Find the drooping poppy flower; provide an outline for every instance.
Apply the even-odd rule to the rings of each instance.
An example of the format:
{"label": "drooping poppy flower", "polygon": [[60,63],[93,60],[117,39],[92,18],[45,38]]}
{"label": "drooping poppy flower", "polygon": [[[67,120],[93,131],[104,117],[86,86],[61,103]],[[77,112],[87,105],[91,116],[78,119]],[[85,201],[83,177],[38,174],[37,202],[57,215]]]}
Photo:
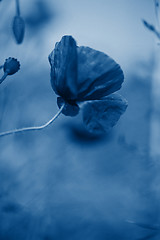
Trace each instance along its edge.
{"label": "drooping poppy flower", "polygon": [[57,103],[60,108],[64,103],[65,105],[62,113],[67,116],[76,116],[79,111],[79,106],[83,103],[83,118],[85,125],[90,132],[101,132],[106,131],[111,127],[115,125],[122,113],[124,113],[127,107],[127,101],[118,94],[112,94],[120,89],[124,79],[124,75],[120,66],[111,58],[107,55],[91,48],[82,46],[78,47],[72,36],[63,36],[60,42],[56,43],[55,48],[49,56],[49,60],[51,67],[51,84],[54,91],[58,96]]}
{"label": "drooping poppy flower", "polygon": [[[0,137],[10,135],[16,133],[28,131],[39,130],[46,128],[48,126],[62,113],[67,116],[75,116],[79,113],[79,109],[82,108],[83,122],[86,129],[90,132],[96,134],[107,132],[116,124],[120,117],[125,111],[127,107],[127,101],[121,96],[114,93],[120,89],[124,79],[123,71],[115,61],[107,55],[99,51],[97,51],[88,47],[78,47],[72,36],[64,36],[59,43],[56,43],[55,48],[49,56],[49,60],[51,67],[51,84],[53,89],[58,96],[57,99],[57,103],[60,109],[50,120],[43,125],[12,130],[0,133]],[[4,72],[4,76],[0,79],[0,83],[5,79],[7,75],[11,75],[18,71],[20,67],[19,63],[16,59],[8,58],[3,66]]]}

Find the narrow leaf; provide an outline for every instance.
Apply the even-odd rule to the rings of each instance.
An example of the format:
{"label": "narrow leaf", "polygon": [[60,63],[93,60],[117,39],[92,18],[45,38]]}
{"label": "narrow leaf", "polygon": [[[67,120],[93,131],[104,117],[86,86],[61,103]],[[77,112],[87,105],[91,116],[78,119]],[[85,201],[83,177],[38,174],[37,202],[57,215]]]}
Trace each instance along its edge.
{"label": "narrow leaf", "polygon": [[138,240],[153,240],[153,238],[157,236],[157,232],[153,232],[153,233],[141,238],[136,239]]}
{"label": "narrow leaf", "polygon": [[160,32],[158,31],[157,30],[154,26],[155,25],[153,25],[149,23],[145,20],[142,20],[143,23],[146,28],[154,33],[155,33],[155,34],[160,40]]}
{"label": "narrow leaf", "polygon": [[160,225],[157,225],[144,223],[131,221],[127,221],[130,223],[138,226],[146,229],[155,230],[160,230]]}

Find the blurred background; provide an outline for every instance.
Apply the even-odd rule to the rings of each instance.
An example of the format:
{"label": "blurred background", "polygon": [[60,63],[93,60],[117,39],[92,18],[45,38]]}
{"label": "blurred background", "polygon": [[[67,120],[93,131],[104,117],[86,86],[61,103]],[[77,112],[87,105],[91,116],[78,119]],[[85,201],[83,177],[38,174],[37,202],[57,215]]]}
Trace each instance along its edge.
{"label": "blurred background", "polygon": [[[81,114],[74,118],[66,117],[62,115],[48,128],[38,132],[24,133],[6,137],[0,139],[0,239],[5,240],[25,239],[30,240],[52,240],[71,239],[76,240],[85,239],[89,240],[136,239],[159,239],[159,230],[153,230],[148,227],[160,225],[159,213],[160,183],[159,172],[160,168],[158,151],[155,147],[155,133],[159,133],[158,124],[153,132],[153,120],[155,101],[153,83],[158,70],[157,55],[159,49],[156,45],[154,35],[146,29],[142,23],[143,18],[155,24],[155,14],[153,0],[83,0],[79,1],[71,0],[20,0],[21,15],[25,21],[26,27],[24,42],[20,45],[16,44],[12,31],[12,22],[15,15],[15,1],[3,0],[0,4],[0,14],[1,18],[0,31],[0,66],[9,57],[17,58],[21,64],[21,68],[19,72],[7,78],[0,86],[0,132],[12,129],[40,125],[49,120],[58,110],[56,102],[56,96],[50,85],[50,68],[48,60],[48,56],[54,48],[56,42],[60,40],[63,35],[71,35],[77,40],[77,45],[87,46],[106,53],[119,63],[124,72],[125,80],[120,92],[128,101],[128,107],[126,112],[111,132],[103,136],[91,136],[83,130]],[[130,222],[146,224],[144,228]]]}

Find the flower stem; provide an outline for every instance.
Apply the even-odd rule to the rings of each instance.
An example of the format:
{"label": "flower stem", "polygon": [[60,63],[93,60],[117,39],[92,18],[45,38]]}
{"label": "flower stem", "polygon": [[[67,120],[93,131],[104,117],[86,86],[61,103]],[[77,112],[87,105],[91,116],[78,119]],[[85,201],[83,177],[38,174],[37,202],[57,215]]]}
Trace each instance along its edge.
{"label": "flower stem", "polygon": [[8,75],[8,71],[7,73],[6,71],[0,80],[0,84],[5,80]]}
{"label": "flower stem", "polygon": [[160,12],[158,11],[160,11],[159,7],[160,9],[159,3],[160,5],[159,0],[154,0],[155,6],[155,11],[157,26],[159,32],[160,30],[160,15],[159,17]]}
{"label": "flower stem", "polygon": [[15,133],[25,132],[28,131],[41,130],[45,128],[51,124],[52,124],[53,121],[56,120],[61,113],[64,107],[64,105],[62,105],[58,112],[52,117],[49,121],[42,125],[33,127],[29,127],[18,129],[13,130],[0,133],[0,137],[1,137],[14,134]]}
{"label": "flower stem", "polygon": [[17,16],[20,16],[20,7],[19,0],[15,0],[16,2],[16,12]]}
{"label": "flower stem", "polygon": [[2,69],[4,66],[5,65],[0,65],[0,69]]}

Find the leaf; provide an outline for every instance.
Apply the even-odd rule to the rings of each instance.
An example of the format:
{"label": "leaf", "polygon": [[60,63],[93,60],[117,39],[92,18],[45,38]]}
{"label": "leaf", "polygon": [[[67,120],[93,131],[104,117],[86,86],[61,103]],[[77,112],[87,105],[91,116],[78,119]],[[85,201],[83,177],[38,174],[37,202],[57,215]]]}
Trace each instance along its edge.
{"label": "leaf", "polygon": [[138,226],[146,229],[155,230],[160,230],[160,225],[157,225],[144,223],[131,221],[128,221],[129,223],[134,224]]}
{"label": "leaf", "polygon": [[113,94],[101,100],[99,100],[91,101],[85,104],[83,110],[83,121],[85,126],[88,131],[92,133],[101,134],[105,132],[107,132],[112,129],[112,127],[116,124],[120,117],[125,111],[127,107],[127,101],[121,96],[117,94]]}
{"label": "leaf", "polygon": [[157,236],[157,232],[153,232],[153,233],[141,238],[136,239],[138,240],[153,240],[153,238]]}
{"label": "leaf", "polygon": [[63,107],[62,113],[66,116],[72,116],[70,117],[76,116],[79,112],[79,107],[75,102],[71,102],[69,103],[64,101],[63,98],[59,97],[57,99],[57,104],[60,109],[62,105],[65,104],[64,109]]}
{"label": "leaf", "polygon": [[75,99],[77,96],[77,48],[75,40],[70,36],[63,36],[60,42],[56,43],[55,48],[49,56],[49,60],[51,67],[51,83],[52,87],[56,94],[57,94],[63,97],[63,99]]}
{"label": "leaf", "polygon": [[79,99],[88,100],[96,100],[108,95],[120,89],[124,78],[123,72],[119,65],[111,58],[107,55],[101,52],[88,47],[84,47],[82,46],[77,48],[78,56],[78,91],[79,89],[78,97]]}
{"label": "leaf", "polygon": [[149,23],[145,20],[142,20],[143,23],[146,28],[151,31],[155,33],[155,34],[160,40],[160,32],[155,29],[157,28],[153,27],[155,26]]}
{"label": "leaf", "polygon": [[13,20],[13,31],[17,44],[21,44],[23,41],[25,30],[25,23],[22,17],[18,16],[15,16]]}

